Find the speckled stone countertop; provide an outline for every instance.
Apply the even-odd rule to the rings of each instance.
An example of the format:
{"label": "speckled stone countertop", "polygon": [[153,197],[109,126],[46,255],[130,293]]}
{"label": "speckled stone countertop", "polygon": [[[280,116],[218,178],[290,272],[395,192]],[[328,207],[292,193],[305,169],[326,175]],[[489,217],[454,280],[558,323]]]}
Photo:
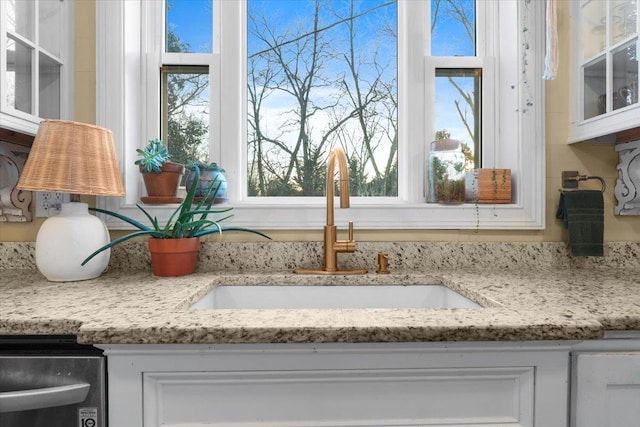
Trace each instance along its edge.
{"label": "speckled stone countertop", "polygon": [[[563,247],[556,245],[528,245],[524,248],[496,246],[500,260],[508,252],[513,259],[501,266],[487,254],[474,259],[470,252],[483,253],[477,245],[460,249],[464,259],[434,268],[423,255],[420,266],[410,264],[420,251],[435,248],[431,243],[405,245],[402,262],[391,255],[392,274],[383,275],[372,272],[359,276],[303,276],[291,274],[288,260],[293,254],[282,254],[278,245],[267,247],[269,255],[250,262],[261,264],[262,268],[243,264],[235,271],[213,269],[178,278],[160,278],[153,276],[143,262],[133,268],[113,267],[97,280],[61,283],[48,282],[34,269],[0,268],[0,334],[75,334],[82,343],[246,343],[387,342],[490,340],[565,340],[602,338],[605,330],[640,330],[640,291],[639,244],[608,247],[609,256],[627,256],[624,265],[607,263],[601,259],[593,261],[566,261]],[[271,284],[310,284],[322,285],[353,284],[443,284],[481,304],[482,309],[421,309],[189,310],[190,306],[216,285]],[[10,256],[30,259],[28,246],[25,251],[4,245],[0,250],[5,260]],[[317,260],[294,258],[295,263],[310,264]],[[443,246],[435,245],[437,257],[442,257]],[[240,250],[232,244],[225,253]],[[201,259],[211,253],[205,247]],[[122,253],[115,258],[132,259]],[[317,246],[311,245],[310,251],[315,253]],[[374,244],[366,249],[381,249]]]}

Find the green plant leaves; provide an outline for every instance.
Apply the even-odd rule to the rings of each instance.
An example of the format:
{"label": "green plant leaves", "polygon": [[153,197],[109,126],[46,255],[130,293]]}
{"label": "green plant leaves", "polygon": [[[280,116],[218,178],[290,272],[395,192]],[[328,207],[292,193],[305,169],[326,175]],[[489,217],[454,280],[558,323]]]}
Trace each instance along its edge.
{"label": "green plant leaves", "polygon": [[136,149],[137,152],[142,158],[135,161],[134,164],[143,166],[142,172],[161,172],[161,168],[168,160],[170,156],[168,149],[159,138],[153,140],[149,140],[144,149]]}
{"label": "green plant leaves", "polygon": [[209,215],[221,214],[232,211],[232,208],[211,209],[215,199],[209,195],[217,193],[222,183],[214,180],[194,209],[195,194],[200,174],[199,168],[195,167],[195,178],[188,189],[186,197],[182,202],[172,213],[164,225],[161,225],[157,217],[153,216],[144,208],[140,204],[135,205],[139,208],[151,223],[150,227],[134,219],[115,212],[98,208],[90,208],[90,210],[112,216],[132,225],[140,230],[113,240],[97,250],[86,258],[80,265],[84,265],[97,254],[118,244],[135,237],[143,235],[164,239],[199,237],[214,233],[221,233],[225,231],[237,231],[253,233],[271,240],[269,236],[254,230],[238,227],[221,227],[219,223],[233,216],[228,215],[218,219],[208,219]]}

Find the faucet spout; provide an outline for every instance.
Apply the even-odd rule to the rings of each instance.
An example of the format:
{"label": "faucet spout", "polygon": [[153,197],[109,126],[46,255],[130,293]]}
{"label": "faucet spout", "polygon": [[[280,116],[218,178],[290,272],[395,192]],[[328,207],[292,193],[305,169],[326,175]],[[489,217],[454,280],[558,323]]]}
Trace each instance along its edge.
{"label": "faucet spout", "polygon": [[350,202],[349,175],[346,156],[342,148],[337,147],[330,152],[327,163],[326,188],[327,205],[326,214],[326,225],[334,225],[334,190],[335,168],[337,162],[339,170],[339,184],[340,208],[350,208]]}
{"label": "faucet spout", "polygon": [[297,269],[293,270],[294,273],[303,274],[363,274],[368,271],[365,269],[339,269],[337,265],[337,254],[341,252],[346,252],[350,253],[355,252],[356,245],[353,236],[353,223],[349,222],[349,232],[347,240],[337,240],[337,228],[334,223],[334,185],[336,164],[338,165],[340,206],[342,208],[348,208],[350,204],[349,175],[347,160],[346,156],[342,148],[337,147],[330,152],[327,163],[326,190],[326,224],[324,228],[324,265],[322,269]]}

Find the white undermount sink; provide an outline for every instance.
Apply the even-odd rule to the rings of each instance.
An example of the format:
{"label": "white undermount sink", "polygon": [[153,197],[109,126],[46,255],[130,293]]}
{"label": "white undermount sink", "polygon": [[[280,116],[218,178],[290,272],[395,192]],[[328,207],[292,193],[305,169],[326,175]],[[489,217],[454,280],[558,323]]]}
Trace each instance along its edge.
{"label": "white undermount sink", "polygon": [[442,285],[246,285],[218,285],[212,289],[203,297],[191,306],[191,310],[244,309],[333,309],[404,308],[439,309],[458,308],[482,308],[479,304]]}

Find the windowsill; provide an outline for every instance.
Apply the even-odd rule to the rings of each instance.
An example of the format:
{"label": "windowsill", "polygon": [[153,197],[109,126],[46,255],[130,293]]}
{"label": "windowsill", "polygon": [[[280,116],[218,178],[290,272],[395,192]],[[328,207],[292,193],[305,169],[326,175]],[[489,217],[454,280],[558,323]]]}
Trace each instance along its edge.
{"label": "windowsill", "polygon": [[[470,203],[451,205],[428,203],[397,202],[381,203],[363,202],[353,198],[349,209],[341,209],[337,200],[335,202],[335,225],[346,228],[348,221],[353,221],[356,229],[496,229],[544,229],[544,218],[527,217],[528,210],[521,204],[477,204]],[[269,204],[254,202],[233,202],[215,206],[220,207],[233,207],[232,217],[224,224],[259,229],[301,230],[322,228],[326,223],[326,203],[324,198],[311,198],[302,202]],[[173,205],[142,205],[153,216],[157,216],[161,222],[167,219]],[[133,205],[117,206],[118,212],[144,222],[147,218]],[[110,229],[124,229],[129,228],[122,221],[109,217],[102,216]],[[107,200],[106,209],[114,210],[116,200]],[[99,202],[100,208],[104,206]]]}

